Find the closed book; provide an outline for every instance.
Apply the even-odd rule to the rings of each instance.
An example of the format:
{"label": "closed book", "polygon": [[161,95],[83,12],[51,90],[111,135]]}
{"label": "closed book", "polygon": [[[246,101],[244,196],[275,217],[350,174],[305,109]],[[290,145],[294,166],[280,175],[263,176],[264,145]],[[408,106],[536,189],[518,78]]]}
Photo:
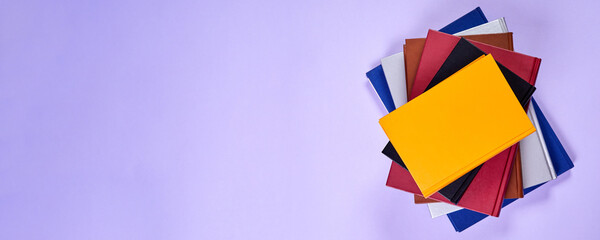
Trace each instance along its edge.
{"label": "closed book", "polygon": [[396,108],[406,103],[407,101],[407,93],[405,81],[405,73],[404,54],[401,52],[381,59],[381,65],[383,69],[386,81],[388,85],[390,93]]}
{"label": "closed book", "polygon": [[536,128],[536,132],[525,138],[520,143],[522,150],[522,160],[523,182],[523,187],[528,188],[552,180],[556,178],[556,174],[551,161],[551,158],[548,151],[547,146],[543,138],[542,132],[537,115],[532,106],[529,106],[528,116]]}
{"label": "closed book", "polygon": [[406,39],[403,47],[405,59],[406,84],[407,92],[407,101],[411,91],[415,77],[418,67],[425,42],[425,38],[419,38],[415,39]]}
{"label": "closed book", "polygon": [[396,108],[393,101],[388,85],[386,81],[384,73],[381,64],[379,66],[366,73],[367,77],[369,80],[373,88],[378,95],[387,111],[390,112]]}
{"label": "closed book", "polygon": [[508,32],[508,29],[504,18],[501,18],[485,23],[476,27],[471,28],[454,34],[452,35],[458,36],[473,35],[480,34],[497,33]]}
{"label": "closed book", "polygon": [[[433,88],[389,114],[380,119],[380,124],[410,172],[423,196],[428,197],[458,178],[513,145],[536,130],[527,117],[491,54],[472,63]],[[435,124],[441,121],[445,124]]]}
{"label": "closed book", "polygon": [[[559,176],[574,167],[573,163],[543,113],[536,101],[532,98],[531,104],[537,116],[540,128],[548,150],[553,167],[557,175]],[[479,222],[487,217],[487,215],[465,209],[464,209],[453,212],[447,215],[453,226],[457,232],[463,231]],[[527,188],[524,190],[525,198],[527,194],[543,186],[545,183]],[[519,199],[508,199],[503,202],[502,206],[503,208]]]}
{"label": "closed book", "polygon": [[402,168],[406,169],[406,166],[390,142],[388,142],[382,151],[382,153],[392,160],[397,164],[401,166]]}
{"label": "closed book", "polygon": [[518,148],[516,152],[508,183],[504,198],[506,199],[523,198],[524,194],[523,193],[523,180],[521,155],[520,152],[521,148]]}
{"label": "closed book", "polygon": [[438,202],[438,201],[426,198],[419,195],[412,195],[414,196],[414,200],[415,204],[420,204],[433,203]]}
{"label": "closed book", "polygon": [[441,202],[437,202],[435,203],[428,203],[428,208],[430,212],[431,217],[434,218],[441,216],[463,209],[463,208],[450,204]]}
{"label": "closed book", "polygon": [[451,23],[440,29],[441,32],[444,32],[449,34],[453,34],[488,22],[483,12],[480,7],[474,9]]}

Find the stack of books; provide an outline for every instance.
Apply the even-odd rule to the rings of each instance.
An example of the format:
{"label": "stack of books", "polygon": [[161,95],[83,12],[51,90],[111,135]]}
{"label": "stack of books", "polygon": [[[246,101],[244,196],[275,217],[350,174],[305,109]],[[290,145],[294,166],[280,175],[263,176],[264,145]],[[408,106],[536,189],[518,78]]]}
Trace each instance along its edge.
{"label": "stack of books", "polygon": [[513,51],[513,32],[509,32],[503,17],[489,22],[479,7],[437,31],[429,29],[426,38],[406,39],[402,52],[381,59],[381,64],[366,74],[389,114],[381,118],[379,123],[390,140],[381,152],[393,160],[386,185],[413,194],[415,204],[428,204],[431,217],[447,216],[456,230],[460,232],[489,216],[498,217],[502,208],[573,168],[572,162],[536,101],[532,98],[540,65],[541,59]]}

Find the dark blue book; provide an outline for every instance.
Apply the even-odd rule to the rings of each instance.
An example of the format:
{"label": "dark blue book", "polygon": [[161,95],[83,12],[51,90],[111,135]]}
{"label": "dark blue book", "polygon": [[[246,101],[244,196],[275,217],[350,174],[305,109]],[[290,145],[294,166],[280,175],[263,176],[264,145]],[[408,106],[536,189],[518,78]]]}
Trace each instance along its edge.
{"label": "dark blue book", "polygon": [[366,74],[368,78],[388,112],[390,112],[396,109],[385,77],[382,66],[380,65],[368,72]]}
{"label": "dark blue book", "polygon": [[450,34],[454,34],[462,31],[479,25],[488,22],[488,21],[479,6],[473,10],[451,23],[438,31]]}
{"label": "dark blue book", "polygon": [[[574,167],[573,163],[547,120],[543,114],[536,101],[532,98],[531,104],[533,104],[534,109],[536,112],[538,119],[551,159],[553,165],[557,175],[559,176]],[[472,226],[487,217],[488,215],[465,209],[447,214],[448,217],[457,232],[460,232]],[[523,190],[525,195],[525,196],[529,193],[545,184],[540,184]],[[502,206],[503,208],[519,199],[505,199]]]}
{"label": "dark blue book", "polygon": [[[390,90],[381,65],[378,66],[368,72],[367,71],[367,76],[371,82],[376,91],[388,112],[394,111],[396,107],[394,105]],[[488,21],[479,6],[473,10],[439,30],[441,32],[452,34],[477,26],[488,22]]]}

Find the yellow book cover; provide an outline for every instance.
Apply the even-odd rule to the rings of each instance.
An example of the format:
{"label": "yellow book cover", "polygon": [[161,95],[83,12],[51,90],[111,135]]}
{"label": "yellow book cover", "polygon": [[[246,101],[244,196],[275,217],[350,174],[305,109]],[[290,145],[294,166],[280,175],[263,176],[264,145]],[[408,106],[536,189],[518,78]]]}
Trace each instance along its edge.
{"label": "yellow book cover", "polygon": [[534,127],[501,72],[491,54],[478,59],[421,95],[380,119],[380,124],[407,167],[424,196],[428,197],[450,183],[535,131]]}

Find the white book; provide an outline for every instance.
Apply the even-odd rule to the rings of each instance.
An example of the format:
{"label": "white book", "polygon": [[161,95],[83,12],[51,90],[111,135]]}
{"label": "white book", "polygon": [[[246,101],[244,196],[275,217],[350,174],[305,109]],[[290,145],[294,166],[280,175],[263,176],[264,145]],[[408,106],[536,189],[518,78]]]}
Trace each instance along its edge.
{"label": "white book", "polygon": [[428,203],[429,210],[432,218],[434,218],[448,214],[462,209],[462,208],[455,205],[449,204],[447,203],[437,202],[435,203]]}
{"label": "white book", "polygon": [[504,18],[500,18],[490,22],[471,28],[454,34],[455,36],[474,35],[480,34],[499,33],[503,33],[508,32],[508,29],[506,25],[505,20]]}
{"label": "white book", "polygon": [[387,83],[391,93],[394,104],[397,108],[401,106],[407,102],[407,95],[406,82],[405,71],[404,56],[403,51],[399,53],[395,54],[381,59],[381,63]]}
{"label": "white book", "polygon": [[536,114],[531,103],[527,114],[537,130],[537,131],[520,141],[520,147],[522,171],[523,187],[527,188],[552,180],[556,178],[556,174],[545,142],[542,133]]}

